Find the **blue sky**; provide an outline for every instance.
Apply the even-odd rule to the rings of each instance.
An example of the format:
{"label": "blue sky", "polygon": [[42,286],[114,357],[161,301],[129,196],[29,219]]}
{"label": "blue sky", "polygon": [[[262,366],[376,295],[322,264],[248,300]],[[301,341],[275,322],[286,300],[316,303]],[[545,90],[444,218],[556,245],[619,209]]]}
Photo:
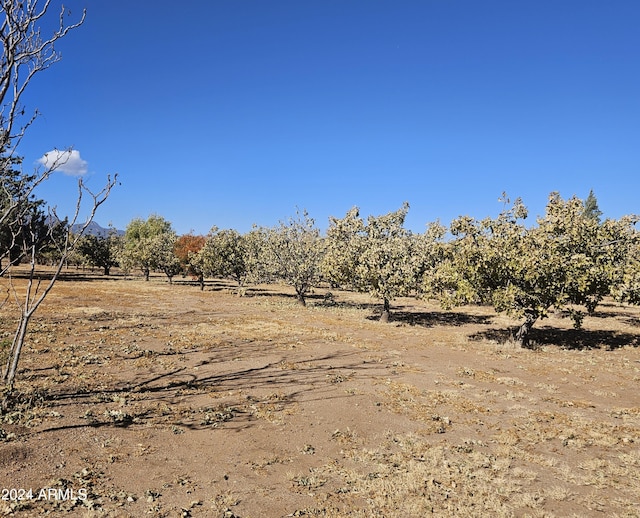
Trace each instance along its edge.
{"label": "blue sky", "polygon": [[[58,45],[63,60],[34,79],[24,99],[27,109],[38,108],[42,115],[29,130],[20,151],[29,167],[48,151],[74,146],[90,186],[99,187],[107,175],[117,172],[121,183],[97,215],[98,223],[124,228],[132,218],[158,214],[172,222],[177,233],[206,233],[213,225],[247,231],[253,223],[270,226],[294,214],[297,207],[306,208],[323,230],[330,215],[341,216],[357,204],[363,215],[386,213],[410,202],[407,226],[418,233],[435,218],[447,223],[462,213],[480,218],[500,212],[499,195],[522,196],[532,215],[541,214],[550,191],[584,198],[592,188],[606,217],[639,212],[640,152],[640,2],[580,0],[526,1],[497,0],[347,1],[208,0],[135,2],[119,0],[68,0],[73,20],[87,7],[87,21]],[[75,178],[59,172],[39,193],[63,212],[71,209]]]}

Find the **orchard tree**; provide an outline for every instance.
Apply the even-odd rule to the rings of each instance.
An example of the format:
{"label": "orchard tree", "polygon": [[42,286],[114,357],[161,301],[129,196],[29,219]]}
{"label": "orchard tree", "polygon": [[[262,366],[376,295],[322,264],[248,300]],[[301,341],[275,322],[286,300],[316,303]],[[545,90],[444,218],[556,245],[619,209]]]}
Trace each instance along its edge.
{"label": "orchard tree", "polygon": [[429,285],[429,280],[433,278],[443,262],[447,259],[449,252],[449,244],[443,239],[449,230],[437,220],[428,224],[424,233],[410,236],[412,253],[411,259],[413,266],[413,280],[416,297],[428,297],[431,290],[429,289],[425,291],[425,287]]}
{"label": "orchard tree", "polygon": [[364,245],[363,241],[365,237],[364,231],[365,226],[357,207],[353,207],[346,214],[344,218],[329,217],[329,225],[325,241],[326,248],[321,267],[324,278],[334,287],[350,287],[355,288],[356,282],[356,268],[360,259],[360,255]]}
{"label": "orchard tree", "polygon": [[356,269],[356,287],[362,291],[367,291],[374,297],[382,299],[383,303],[383,309],[380,319],[383,323],[390,319],[390,302],[397,297],[407,295],[414,288],[415,268],[416,264],[413,259],[413,244],[408,232],[403,225],[410,205],[406,201],[399,210],[378,217],[368,216],[364,239],[360,241],[360,245],[364,244]]}
{"label": "orchard tree", "polygon": [[547,317],[551,308],[565,309],[579,329],[586,313],[591,315],[603,297],[614,293],[623,280],[628,262],[628,252],[619,243],[628,241],[631,228],[628,221],[608,221],[600,225],[596,219],[585,215],[583,202],[575,197],[565,201],[556,193],[551,193],[544,216],[539,218],[536,226],[529,228],[522,223],[528,212],[519,199],[510,207],[505,196],[505,210],[497,217],[477,221],[467,217],[458,218],[451,225],[452,240],[447,260],[443,262],[437,276],[429,281],[429,290],[438,291],[445,306],[469,302],[490,303],[496,310],[524,320],[514,337],[524,348],[529,345],[530,331],[537,320]]}
{"label": "orchard tree", "polygon": [[422,291],[425,295],[438,298],[445,308],[472,303],[491,303],[494,291],[504,282],[511,284],[505,277],[509,272],[506,264],[516,260],[521,241],[527,231],[521,221],[527,218],[528,212],[519,197],[512,206],[503,192],[504,209],[496,219],[487,218],[480,221],[468,216],[461,216],[452,222],[449,231],[454,238],[444,244],[439,262],[435,268],[425,273],[422,279]]}
{"label": "orchard tree", "polygon": [[640,304],[640,232],[636,229],[636,225],[640,220],[640,216],[631,215],[623,217],[616,221],[607,219],[602,223],[602,232],[607,240],[604,246],[605,250],[611,256],[610,262],[618,266],[609,270],[612,287],[611,294],[617,301],[636,305]]}
{"label": "orchard tree", "polygon": [[[191,259],[194,268],[205,276],[229,278],[234,279],[238,284],[238,295],[244,294],[244,287],[249,283],[273,282],[275,278],[275,271],[271,264],[271,256],[267,253],[266,248],[269,235],[269,229],[255,226],[247,233],[241,235],[234,230],[220,230],[214,226],[211,230],[203,247]],[[205,285],[201,283],[201,290]]]}
{"label": "orchard tree", "polygon": [[250,231],[242,235],[242,240],[243,263],[246,270],[243,282],[256,284],[264,282],[274,282],[276,271],[270,261],[272,257],[267,248],[271,229],[261,227],[254,225]]}
{"label": "orchard tree", "polygon": [[55,48],[55,44],[72,30],[83,24],[86,14],[84,10],[80,18],[76,23],[66,24],[67,10],[61,6],[58,26],[44,37],[38,24],[46,17],[51,1],[25,0],[0,0],[0,16],[2,20],[0,27],[0,43],[4,55],[0,63],[0,128],[0,148],[10,151],[10,156],[15,156],[15,151],[26,131],[38,115],[37,109],[29,115],[20,100],[34,76],[47,69],[62,58]]}
{"label": "orchard tree", "polygon": [[102,268],[104,275],[109,276],[112,267],[118,266],[118,258],[121,254],[123,238],[114,231],[110,231],[107,235],[95,235],[89,234],[82,236],[78,244],[77,251],[84,260],[85,263],[93,267]]}
{"label": "orchard tree", "polygon": [[202,269],[197,265],[197,255],[204,246],[206,240],[205,236],[190,233],[180,236],[177,240],[174,247],[174,251],[175,255],[178,259],[183,275],[187,275],[197,278],[202,290],[204,287],[204,277]]}
{"label": "orchard tree", "polygon": [[250,273],[247,262],[247,258],[246,241],[243,235],[232,229],[224,230],[220,230],[216,227],[213,227],[201,252],[201,262],[203,271],[208,276],[233,279],[238,285],[238,293],[241,295],[244,286]]}
{"label": "orchard tree", "polygon": [[321,276],[321,263],[324,251],[324,246],[314,220],[310,218],[306,210],[301,213],[296,210],[296,216],[285,222],[280,222],[279,226],[268,229],[262,255],[263,271],[285,282],[294,288],[298,302],[302,305],[306,305],[306,298],[309,292],[319,283]]}
{"label": "orchard tree", "polygon": [[145,281],[149,281],[150,271],[163,268],[171,258],[167,251],[168,242],[175,243],[175,233],[172,229],[171,223],[158,215],[152,215],[146,220],[136,218],[130,222],[125,231],[124,244],[121,261],[127,270],[133,267],[141,269],[145,277]]}
{"label": "orchard tree", "polygon": [[171,285],[173,277],[182,271],[182,266],[179,259],[175,253],[175,246],[178,238],[176,233],[172,230],[158,234],[154,239],[152,245],[155,257],[154,262],[154,268],[163,272],[167,277]]}
{"label": "orchard tree", "polygon": [[369,216],[366,223],[360,218],[358,208],[351,209],[343,219],[331,218],[326,240],[327,251],[323,265],[325,274],[331,282],[339,284],[350,284],[355,290],[367,292],[374,297],[382,299],[383,307],[380,320],[386,322],[390,317],[390,304],[396,297],[409,294],[415,287],[416,267],[414,249],[417,243],[411,236],[410,232],[404,228],[404,223],[409,207],[407,202],[399,210],[377,217]]}

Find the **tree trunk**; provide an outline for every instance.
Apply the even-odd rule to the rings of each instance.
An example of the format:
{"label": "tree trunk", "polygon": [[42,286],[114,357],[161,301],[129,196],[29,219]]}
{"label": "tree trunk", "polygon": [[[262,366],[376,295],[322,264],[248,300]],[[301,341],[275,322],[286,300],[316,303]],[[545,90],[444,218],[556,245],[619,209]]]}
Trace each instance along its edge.
{"label": "tree trunk", "polygon": [[150,274],[150,270],[148,268],[143,270],[144,271],[145,281],[149,281]]}
{"label": "tree trunk", "polygon": [[385,298],[383,300],[383,311],[380,317],[380,322],[388,322],[390,317],[390,303],[389,299]]}
{"label": "tree trunk", "polygon": [[305,294],[301,292],[297,292],[297,300],[298,304],[303,305],[301,306],[306,306],[306,301],[304,295]]}
{"label": "tree trunk", "polygon": [[204,277],[201,273],[198,277],[198,281],[200,286],[200,290],[203,291],[204,289],[205,284],[204,281]]}
{"label": "tree trunk", "polygon": [[20,320],[20,324],[16,333],[11,349],[7,363],[5,373],[3,379],[4,384],[11,390],[13,389],[13,385],[22,348],[25,338],[30,315],[23,314]]}
{"label": "tree trunk", "polygon": [[537,316],[532,313],[525,313],[525,322],[521,326],[516,334],[515,338],[522,348],[530,348],[529,333],[537,319]]}
{"label": "tree trunk", "polygon": [[109,276],[110,274],[110,267],[108,266],[104,266],[104,274],[105,276]]}

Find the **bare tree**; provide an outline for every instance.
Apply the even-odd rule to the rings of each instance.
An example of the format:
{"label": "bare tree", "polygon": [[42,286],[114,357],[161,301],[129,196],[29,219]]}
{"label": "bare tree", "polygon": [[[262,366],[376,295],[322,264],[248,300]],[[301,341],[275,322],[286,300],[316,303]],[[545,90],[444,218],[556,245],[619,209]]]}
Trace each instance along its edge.
{"label": "bare tree", "polygon": [[[20,316],[2,379],[5,386],[12,390],[16,372],[29,321],[54,286],[69,255],[79,241],[94,217],[98,207],[105,202],[117,181],[117,177],[108,178],[106,186],[98,193],[92,193],[80,179],[78,183],[78,194],[75,212],[67,225],[60,241],[52,239],[59,252],[59,259],[55,269],[49,280],[41,290],[42,280],[36,276],[36,260],[37,244],[36,240],[32,239],[28,248],[30,262],[26,290],[23,300],[21,302],[13,283],[10,285],[14,299],[20,310]],[[91,198],[91,206],[89,214],[79,231],[71,232],[79,217],[83,198],[87,195]],[[52,214],[53,218],[58,219],[55,210]]]}
{"label": "bare tree", "polygon": [[[62,56],[55,50],[55,44],[72,30],[82,25],[85,19],[85,10],[74,24],[65,22],[69,13],[62,5],[55,28],[49,35],[43,35],[40,26],[50,8],[51,0],[0,0],[0,43],[3,53],[0,62],[0,171],[2,178],[2,186],[0,192],[0,225],[7,234],[5,238],[10,246],[0,250],[0,276],[5,275],[12,262],[1,266],[8,253],[17,243],[19,235],[15,230],[26,217],[35,189],[46,180],[69,158],[69,154],[60,154],[46,166],[29,175],[15,170],[21,163],[17,150],[28,128],[40,114],[36,108],[30,114],[20,101],[32,78],[60,60]],[[9,182],[7,176],[11,171],[11,177]]]}
{"label": "bare tree", "polygon": [[[0,225],[5,229],[15,229],[25,217],[25,213],[35,189],[58,169],[69,156],[62,154],[45,167],[32,174],[17,173],[11,177],[11,182],[7,181],[7,173],[22,163],[16,151],[29,127],[40,113],[35,108],[30,114],[20,100],[32,79],[38,74],[60,60],[62,56],[55,50],[55,44],[72,30],[83,24],[86,12],[82,12],[81,18],[74,23],[65,22],[69,12],[62,6],[55,27],[48,35],[43,35],[40,25],[47,16],[52,0],[0,0],[0,44],[2,48],[2,57],[0,61],[0,171],[2,175],[2,183],[0,213]],[[18,237],[10,230],[7,237],[14,246]],[[0,269],[0,275],[5,274],[12,261]],[[0,254],[0,261],[6,257]],[[5,248],[0,253],[7,253]]]}
{"label": "bare tree", "polygon": [[0,27],[0,43],[3,49],[3,55],[0,64],[0,127],[2,132],[0,136],[0,144],[11,150],[13,155],[27,129],[38,115],[37,109],[29,116],[21,102],[21,98],[33,77],[60,60],[61,56],[55,49],[56,42],[63,38],[72,30],[82,25],[85,19],[85,10],[77,22],[70,24],[66,24],[66,18],[69,13],[62,5],[59,15],[59,22],[49,37],[41,34],[40,24],[47,14],[52,0],[0,0],[1,12],[4,18]]}
{"label": "bare tree", "polygon": [[[34,208],[41,204],[33,198],[35,189],[48,179],[71,156],[70,152],[54,154],[55,158],[32,173],[24,173],[21,168],[22,161],[17,150],[27,131],[38,115],[37,108],[29,114],[20,100],[33,78],[61,59],[54,45],[72,30],[82,25],[85,19],[85,11],[75,23],[67,23],[68,11],[61,6],[56,26],[49,35],[44,35],[40,25],[45,21],[52,0],[0,0],[0,43],[3,53],[0,59],[0,176],[2,180],[0,191],[0,227],[5,245],[0,251],[0,261],[9,256],[8,264],[0,265],[0,276],[9,276],[9,295],[16,303],[21,312],[2,379],[8,389],[12,389],[29,322],[54,285],[70,253],[94,217],[97,209],[108,197],[118,179],[108,177],[105,187],[96,194],[89,190],[81,178],[78,182],[78,193],[75,212],[59,233],[60,226],[51,223],[60,221],[54,210],[50,210],[48,229],[44,231],[49,244],[58,248],[58,263],[45,285],[36,273],[36,257],[41,240],[36,238],[34,227],[26,223],[32,222]],[[26,293],[21,301],[13,282],[12,267],[16,261],[29,257]],[[92,200],[89,214],[80,231],[72,232],[73,225],[79,221],[83,201],[87,196]],[[11,257],[11,249],[17,249],[19,257]]]}

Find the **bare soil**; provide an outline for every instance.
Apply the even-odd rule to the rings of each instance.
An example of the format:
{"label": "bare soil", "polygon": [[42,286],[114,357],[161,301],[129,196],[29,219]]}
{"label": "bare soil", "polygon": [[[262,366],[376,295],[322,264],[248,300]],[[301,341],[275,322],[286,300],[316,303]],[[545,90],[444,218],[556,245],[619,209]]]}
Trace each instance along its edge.
{"label": "bare soil", "polygon": [[[450,312],[414,299],[397,299],[390,323],[376,322],[380,307],[366,295],[337,291],[331,299],[321,289],[301,308],[288,287],[260,286],[239,298],[225,282],[210,283],[203,292],[185,281],[170,286],[159,276],[149,281],[69,272],[57,285],[31,324],[15,391],[0,419],[0,488],[33,490],[32,498],[13,500],[17,492],[3,491],[0,516],[219,517],[351,516],[355,517],[488,516],[640,516],[640,310],[608,301],[576,332],[559,315],[535,324],[536,350],[522,350],[509,341],[508,329],[518,324],[484,307],[465,307]],[[0,355],[13,335],[15,305],[9,300],[0,311]]]}

